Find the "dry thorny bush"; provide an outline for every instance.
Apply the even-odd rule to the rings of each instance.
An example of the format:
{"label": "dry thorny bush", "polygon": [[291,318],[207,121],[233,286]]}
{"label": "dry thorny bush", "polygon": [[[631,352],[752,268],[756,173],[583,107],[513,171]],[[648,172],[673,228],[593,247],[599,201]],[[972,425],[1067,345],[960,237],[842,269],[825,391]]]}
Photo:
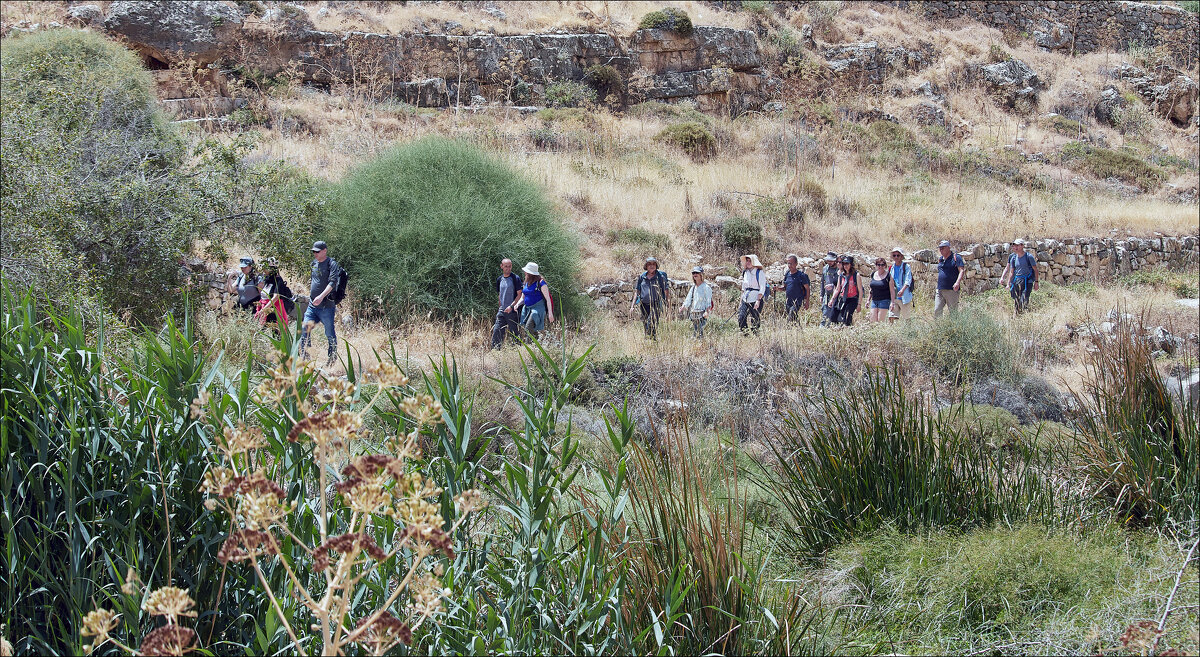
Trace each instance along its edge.
{"label": "dry thorny bush", "polygon": [[[318,374],[312,362],[285,355],[254,392],[254,402],[278,415],[289,442],[308,441],[318,480],[295,487],[305,499],[289,501],[285,490],[267,471],[276,460],[263,429],[241,423],[231,426],[207,389],[191,405],[191,417],[211,428],[215,446],[203,486],[209,509],[223,511],[229,518],[228,536],[216,555],[223,564],[248,562],[298,655],[311,651],[319,635],[321,655],[338,655],[353,643],[379,656],[401,643],[411,644],[413,632],[442,611],[449,590],[442,585],[443,559],[454,559],[451,535],[482,502],[478,490],[467,490],[453,500],[458,517],[446,523],[436,501],[443,491],[413,466],[421,456],[421,432],[441,422],[442,406],[429,395],[404,396],[409,380],[395,364],[384,361],[365,371],[362,381],[377,387],[370,401],[363,404],[354,383]],[[136,649],[112,637],[120,615],[101,607],[84,618],[82,635],[95,638],[84,648],[89,653],[109,641],[131,654],[181,655],[198,649],[196,631],[179,623],[182,618],[196,616],[188,591],[167,585],[149,593],[141,607],[148,615],[165,617],[166,623],[149,632]],[[363,415],[385,396],[395,401],[409,431],[388,438],[380,452],[353,456],[351,442],[367,437]],[[313,622],[305,628],[284,607],[290,599],[307,608]],[[320,540],[305,541],[301,524],[307,511],[313,512]],[[139,580],[131,570],[122,589],[124,594],[141,596]],[[286,585],[273,588],[269,571],[272,565],[286,574]],[[356,621],[351,617],[363,596],[376,602]],[[328,481],[337,464],[345,464],[337,481]]]}

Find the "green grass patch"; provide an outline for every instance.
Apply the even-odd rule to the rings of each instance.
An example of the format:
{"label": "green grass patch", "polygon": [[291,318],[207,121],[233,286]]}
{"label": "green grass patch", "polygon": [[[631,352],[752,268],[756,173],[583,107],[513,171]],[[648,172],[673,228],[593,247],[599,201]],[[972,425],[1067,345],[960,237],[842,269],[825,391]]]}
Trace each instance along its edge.
{"label": "green grass patch", "polygon": [[[1173,541],[1152,535],[1128,534],[1114,528],[1082,534],[1033,526],[981,528],[964,534],[949,530],[914,537],[889,529],[840,547],[832,553],[828,564],[849,596],[851,624],[861,628],[855,643],[904,654],[963,654],[995,648],[983,654],[1008,654],[999,645],[1020,645],[1018,652],[1044,654],[1096,654],[1111,651],[1129,623],[1158,616],[1183,558]],[[1183,648],[1186,655],[1196,651],[1195,608],[1172,619],[1160,649]],[[1186,576],[1195,581],[1194,565]],[[1195,604],[1194,587],[1189,602]]]}
{"label": "green grass patch", "polygon": [[1120,150],[1113,150],[1072,141],[1063,147],[1062,152],[1063,163],[1073,170],[1091,175],[1100,179],[1115,178],[1126,183],[1134,185],[1145,191],[1149,191],[1158,187],[1166,178],[1164,172],[1133,154]]}
{"label": "green grass patch", "polygon": [[638,227],[608,230],[607,236],[610,242],[616,244],[625,244],[666,251],[671,249],[671,238],[665,234]]}
{"label": "green grass patch", "polygon": [[1057,133],[1065,136],[1076,137],[1086,133],[1086,130],[1081,122],[1073,120],[1061,115],[1055,115],[1044,122],[1047,128]]}
{"label": "green grass patch", "polygon": [[1198,283],[1196,272],[1186,273],[1161,270],[1142,270],[1120,277],[1119,282],[1129,286],[1146,286],[1172,292],[1177,298],[1195,298],[1200,297],[1200,287]]}

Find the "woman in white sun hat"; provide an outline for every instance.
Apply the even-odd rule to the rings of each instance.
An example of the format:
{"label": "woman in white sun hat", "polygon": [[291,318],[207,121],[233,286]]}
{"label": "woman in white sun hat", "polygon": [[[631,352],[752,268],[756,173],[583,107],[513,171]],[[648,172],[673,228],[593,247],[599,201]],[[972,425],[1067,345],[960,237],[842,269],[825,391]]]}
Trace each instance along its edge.
{"label": "woman in white sun hat", "polygon": [[554,323],[553,303],[548,286],[540,274],[538,266],[535,262],[529,262],[522,269],[525,275],[523,287],[519,290],[513,306],[521,309],[520,324],[533,339],[537,339],[539,333],[543,331],[547,322]]}
{"label": "woman in white sun hat", "polygon": [[761,321],[761,313],[767,281],[761,262],[756,254],[748,254],[741,257],[742,269],[742,289],[741,302],[738,313],[738,325],[744,335],[749,330],[757,335]]}
{"label": "woman in white sun hat", "polygon": [[900,246],[891,250],[891,260],[890,275],[896,290],[895,299],[888,314],[889,321],[893,323],[898,319],[909,320],[911,316],[913,297],[913,274],[911,266],[904,262],[904,253]]}

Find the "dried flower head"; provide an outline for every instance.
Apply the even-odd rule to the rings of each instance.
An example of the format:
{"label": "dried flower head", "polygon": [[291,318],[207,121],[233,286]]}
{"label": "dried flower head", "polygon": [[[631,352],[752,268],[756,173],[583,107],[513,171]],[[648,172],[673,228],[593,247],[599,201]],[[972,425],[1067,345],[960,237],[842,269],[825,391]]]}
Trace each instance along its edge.
{"label": "dried flower head", "polygon": [[207,389],[203,389],[199,391],[197,398],[192,401],[190,405],[190,415],[192,419],[203,422],[206,418],[206,413],[207,407],[210,401],[210,395]]}
{"label": "dried flower head", "polygon": [[450,589],[441,587],[441,582],[429,571],[425,571],[415,577],[410,587],[411,600],[408,606],[412,614],[416,617],[429,617],[441,612],[443,608],[443,599],[451,593]]}
{"label": "dried flower head", "polygon": [[165,586],[151,592],[147,597],[142,606],[143,611],[158,616],[167,616],[170,623],[175,623],[179,617],[196,616],[196,612],[191,610],[195,603],[186,590],[171,586]]}
{"label": "dried flower head", "polygon": [[1130,624],[1125,631],[1118,639],[1124,647],[1140,651],[1150,646],[1161,632],[1159,630],[1157,624],[1153,621],[1146,620]]}
{"label": "dried flower head", "polygon": [[460,515],[464,515],[483,508],[487,505],[483,500],[481,492],[476,489],[467,489],[454,499],[455,506]]}
{"label": "dried flower head", "polygon": [[235,428],[226,426],[223,430],[223,439],[220,443],[220,447],[229,455],[243,454],[266,446],[267,442],[261,428],[255,427],[248,427],[242,422]]}
{"label": "dried flower head", "polygon": [[144,637],[138,653],[144,656],[181,656],[195,650],[196,633],[190,628],[174,624],[168,624],[151,631]]}
{"label": "dried flower head", "polygon": [[[375,619],[361,636],[358,642],[367,645],[372,654],[381,655],[400,643],[411,646],[412,640],[412,632],[409,626],[389,612],[385,611]],[[361,620],[355,629],[361,628],[371,619],[368,617]]]}
{"label": "dried flower head", "polygon": [[131,567],[128,567],[124,583],[121,588],[122,592],[127,595],[139,595],[144,585],[135,570]]}
{"label": "dried flower head", "polygon": [[235,531],[228,536],[217,553],[217,560],[224,565],[231,561],[237,562],[267,555],[279,554],[279,544],[273,535],[267,532],[245,529]]}
{"label": "dried flower head", "polygon": [[82,620],[81,635],[85,637],[96,637],[93,647],[97,647],[107,639],[110,632],[117,627],[119,620],[119,615],[110,610],[100,608],[87,613]]}
{"label": "dried flower head", "polygon": [[366,378],[375,382],[382,387],[402,387],[407,386],[410,380],[394,363],[381,361],[366,370],[365,375]]}

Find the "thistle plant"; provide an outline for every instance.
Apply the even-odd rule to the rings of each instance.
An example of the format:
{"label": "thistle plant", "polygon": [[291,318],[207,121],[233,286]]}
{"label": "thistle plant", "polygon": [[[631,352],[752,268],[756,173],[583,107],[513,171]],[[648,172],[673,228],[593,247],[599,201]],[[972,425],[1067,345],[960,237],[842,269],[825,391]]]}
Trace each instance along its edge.
{"label": "thistle plant", "polygon": [[[451,535],[481,503],[481,493],[469,488],[454,498],[455,519],[443,518],[438,500],[443,490],[417,470],[422,434],[442,422],[442,408],[429,394],[410,394],[409,379],[394,363],[383,362],[349,379],[326,379],[313,364],[284,353],[249,397],[258,406],[257,425],[232,420],[236,398],[202,391],[191,405],[190,414],[214,434],[213,463],[202,484],[208,509],[229,518],[227,535],[215,556],[223,564],[250,568],[296,654],[340,655],[356,644],[357,650],[378,656],[401,644],[411,645],[415,631],[443,611],[443,601],[451,592],[441,583],[446,561],[455,558]],[[194,648],[195,632],[176,623],[191,607],[180,603],[168,609],[167,624],[152,631],[136,651],[109,636],[117,624],[117,614],[98,608],[85,619],[85,634],[96,638],[92,648],[110,639],[122,649],[139,654],[183,654]],[[382,398],[399,398],[400,434],[382,439],[372,450],[363,416]],[[288,468],[288,450],[298,448],[311,460],[311,468]],[[304,482],[286,481],[289,473],[306,473]],[[176,600],[187,598],[184,590],[172,589]],[[373,388],[369,401],[362,391]]]}

